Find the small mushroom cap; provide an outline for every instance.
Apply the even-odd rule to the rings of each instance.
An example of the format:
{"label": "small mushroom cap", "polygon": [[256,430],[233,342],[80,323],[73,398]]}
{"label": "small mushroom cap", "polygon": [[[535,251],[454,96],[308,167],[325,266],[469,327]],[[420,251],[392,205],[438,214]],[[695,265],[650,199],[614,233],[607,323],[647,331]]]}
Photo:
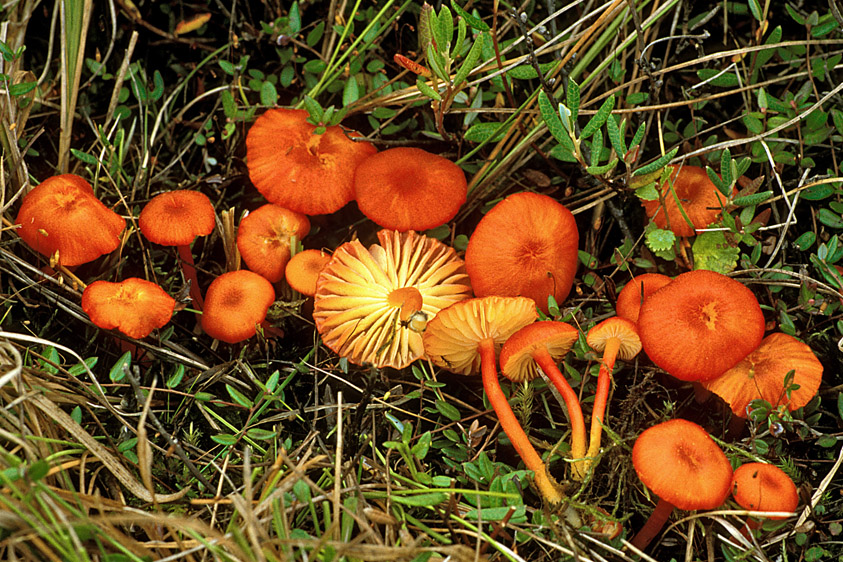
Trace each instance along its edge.
{"label": "small mushroom cap", "polygon": [[118,248],[121,240],[120,236],[125,227],[125,220],[97,199],[90,184],[81,177],[71,174],[50,177],[30,191],[23,199],[16,221],[21,227],[16,231],[28,245],[43,255],[51,257],[58,251],[60,264],[67,266],[74,266],[89,262]]}
{"label": "small mushroom cap", "polygon": [[470,375],[480,372],[481,362],[478,344],[485,339],[493,338],[497,350],[513,334],[525,326],[534,322],[537,317],[534,300],[524,297],[506,297],[491,296],[461,301],[442,310],[429,322],[423,336],[425,349],[430,360],[436,365],[456,374]]}
{"label": "small mushroom cap", "polygon": [[[726,203],[727,199],[710,180],[704,168],[687,165],[675,168],[670,180],[661,187],[664,198],[664,208],[660,208],[660,200],[642,201],[646,214],[651,216],[658,227],[663,229],[668,227],[678,236],[686,237],[695,235],[695,229],[702,229],[717,221]],[[685,213],[693,225],[693,229],[684,219],[673,195],[669,190],[670,181],[673,181],[673,187]]]}
{"label": "small mushroom cap", "polygon": [[628,360],[634,357],[641,351],[642,345],[635,324],[628,320],[617,317],[611,317],[599,323],[589,330],[586,341],[590,347],[599,352],[604,350],[610,338],[618,338],[620,342],[617,354],[617,358],[624,360]]}
{"label": "small mushroom cap", "polygon": [[293,256],[287,265],[285,272],[285,277],[288,285],[298,292],[308,296],[314,296],[316,292],[317,279],[320,273],[325,266],[331,260],[331,254],[321,250],[315,249],[308,249],[300,252]]}
{"label": "small mushroom cap", "polygon": [[438,155],[414,147],[399,147],[382,151],[362,161],[355,171],[355,195],[360,211],[379,226],[400,231],[414,230],[419,231],[431,229],[444,224],[453,218],[467,198],[467,181],[461,168],[449,160]]}
{"label": "small mushroom cap", "polygon": [[270,203],[260,207],[245,217],[240,223],[237,233],[237,248],[249,269],[261,275],[274,284],[284,278],[285,269],[290,258],[290,244],[293,237],[300,239],[307,235],[310,229],[310,220],[304,215]]}
{"label": "small mushroom cap", "polygon": [[222,274],[211,283],[206,294],[201,323],[203,330],[213,338],[229,343],[236,343],[252,337],[256,332],[256,326],[264,321],[269,308],[275,300],[274,290],[270,282],[256,273],[246,270],[240,270]]}
{"label": "small mushroom cap", "polygon": [[161,328],[171,320],[175,305],[175,300],[156,284],[139,278],[130,278],[118,283],[99,280],[85,287],[82,297],[81,307],[95,325],[104,329],[115,329],[132,338],[139,339],[146,337],[156,328]]}
{"label": "small mushroom cap", "polygon": [[402,313],[406,313],[407,293],[404,289],[414,287],[422,297],[421,313],[432,319],[442,308],[471,297],[471,289],[462,261],[453,249],[432,238],[410,231],[402,233],[392,230],[383,230],[378,233],[379,243],[366,248],[357,240],[344,244],[337,249],[318,277],[313,317],[324,343],[336,353],[356,364],[368,363],[378,367],[403,368],[425,354],[421,335],[414,329],[418,323],[402,322]]}
{"label": "small mushroom cap", "polygon": [[723,504],[730,491],[733,471],[728,458],[703,428],[695,423],[680,418],[655,425],[642,432],[633,446],[632,458],[634,467],[641,481],[654,493],[664,500],[683,510],[713,509]]}
{"label": "small mushroom cap", "polygon": [[535,351],[542,347],[546,348],[551,357],[557,362],[568,353],[578,338],[579,334],[576,328],[566,323],[551,321],[542,321],[530,324],[520,329],[507,339],[501,349],[499,360],[501,371],[508,379],[518,382],[531,380],[539,376],[540,369],[532,356]]}
{"label": "small mushroom cap", "polygon": [[640,308],[646,298],[653,293],[666,285],[672,281],[670,277],[656,273],[645,273],[636,276],[625,285],[618,295],[616,305],[617,316],[628,320],[635,323],[638,319]]}
{"label": "small mushroom cap", "polygon": [[470,239],[466,254],[466,267],[476,295],[522,296],[531,298],[541,310],[548,313],[548,296],[553,295],[558,303],[564,302],[571,288],[577,267],[578,253],[578,233],[574,217],[568,209],[548,196],[526,192],[511,195],[493,207],[480,221]]}
{"label": "small mushroom cap", "polygon": [[[736,365],[717,378],[702,382],[703,386],[725,400],[730,406],[734,414],[745,419],[748,415],[747,407],[752,400],[761,399],[765,400],[774,406],[785,405],[792,411],[805,406],[817,393],[823,376],[823,366],[814,354],[809,346],[789,335],[781,333],[773,333],[763,339],[760,345]],[[791,370],[796,371],[791,382],[800,385],[798,389],[790,391],[789,396],[785,389],[785,378]]]}
{"label": "small mushroom cap", "polygon": [[[745,509],[757,511],[782,511],[793,512],[799,504],[798,492],[795,484],[785,472],[776,466],[764,463],[753,462],[744,464],[735,470],[732,481],[732,493],[736,502]],[[774,517],[769,519],[784,519],[784,517]]]}
{"label": "small mushroom cap", "polygon": [[215,211],[209,198],[201,192],[189,190],[175,190],[156,195],[143,208],[139,217],[139,226],[142,233],[147,239],[154,243],[167,246],[185,246],[191,244],[197,236],[206,236],[213,231],[215,224]]}
{"label": "small mushroom cap", "polygon": [[695,270],[680,275],[671,282],[648,297],[641,307],[637,325],[644,351],[658,366],[676,378],[687,381],[705,381],[719,376],[738,363],[761,343],[765,327],[763,314],[753,293],[739,282],[719,273],[703,270]]}
{"label": "small mushroom cap", "polygon": [[306,215],[315,215],[333,213],[349,203],[354,197],[353,171],[366,158],[378,151],[368,142],[355,142],[338,126],[328,127],[323,134],[315,134],[316,127],[306,121],[309,115],[305,110],[277,108],[268,110],[255,121],[246,136],[247,162],[250,179],[260,193],[270,202]]}

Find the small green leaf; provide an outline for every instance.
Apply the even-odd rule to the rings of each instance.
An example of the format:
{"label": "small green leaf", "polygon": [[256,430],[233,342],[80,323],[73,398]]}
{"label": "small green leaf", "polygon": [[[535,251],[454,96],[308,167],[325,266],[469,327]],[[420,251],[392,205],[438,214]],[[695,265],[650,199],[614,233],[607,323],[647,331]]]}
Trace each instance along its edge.
{"label": "small green leaf", "polygon": [[458,16],[464,19],[469,26],[476,30],[483,32],[490,30],[489,26],[479,18],[472,15],[457,5],[456,1],[452,1],[451,5]]}
{"label": "small green leaf", "polygon": [[[535,79],[539,77],[534,66],[530,64],[523,64],[507,70],[507,76],[514,79],[523,80]],[[555,60],[554,62],[544,63],[540,63],[538,66],[540,72],[545,75],[559,63]]]}
{"label": "small green leaf", "polygon": [[447,402],[443,400],[436,400],[435,405],[436,409],[444,416],[452,421],[460,420],[462,416],[457,408]]}
{"label": "small green leaf", "polygon": [[185,372],[185,368],[183,364],[179,363],[176,368],[173,374],[167,379],[166,384],[167,388],[174,388],[178,387],[183,379]]}
{"label": "small green leaf", "polygon": [[441,95],[426,82],[422,77],[418,77],[416,82],[416,86],[422,94],[431,99],[438,101],[442,101]]}
{"label": "small green leaf", "polygon": [[[601,106],[597,113],[593,116],[582,130],[581,138],[588,138],[607,121],[615,104],[615,95],[610,95]],[[625,152],[619,155],[623,156]]]}
{"label": "small green leaf", "polygon": [[618,155],[619,157],[623,158],[627,152],[627,148],[624,142],[623,136],[620,131],[619,125],[613,116],[606,121],[608,136],[612,147]]}
{"label": "small green leaf", "polygon": [[822,208],[818,211],[817,216],[818,220],[823,224],[831,228],[843,228],[843,219],[840,214],[834,212],[827,208]]}
{"label": "small green leaf", "polygon": [[237,441],[237,437],[231,434],[217,434],[210,437],[213,441],[219,444],[226,446],[230,446],[234,445]]}
{"label": "small green leaf", "polygon": [[467,27],[465,22],[462,18],[458,18],[457,23],[457,40],[455,41],[451,51],[451,57],[452,59],[456,58],[461,55],[467,31]]}
{"label": "small green leaf", "polygon": [[30,82],[24,82],[12,85],[8,89],[8,94],[13,97],[25,95],[34,89],[37,85],[37,81]]}
{"label": "small green leaf", "polygon": [[726,182],[710,167],[706,165],[706,171],[709,178],[715,185],[719,191],[723,192],[728,191]]}
{"label": "small green leaf", "polygon": [[404,505],[416,507],[431,507],[447,501],[447,494],[439,492],[432,493],[426,493],[411,495],[393,495],[391,499],[395,502]]}
{"label": "small green leaf", "polygon": [[799,250],[806,251],[812,247],[816,240],[816,234],[812,231],[806,231],[795,240],[794,243]]}
{"label": "small green leaf", "polygon": [[[646,128],[646,123],[642,122],[639,126],[634,135],[629,145],[631,148],[640,145],[644,137],[645,132]],[[622,154],[619,156],[624,156],[625,152]]]}
{"label": "small green leaf", "polygon": [[433,36],[432,28],[434,24],[433,21],[436,17],[434,8],[429,4],[424,2],[421,8],[419,18],[418,29],[419,37],[418,41],[419,47],[423,52],[427,52],[428,47],[432,44]]}
{"label": "small green leaf", "polygon": [[246,431],[247,436],[253,439],[267,441],[272,440],[277,437],[277,433],[273,431],[260,428],[252,428]]}
{"label": "small green leaf", "polygon": [[70,149],[72,155],[79,160],[86,164],[91,165],[96,165],[98,162],[97,158],[94,156],[73,148]]}
{"label": "small green leaf", "polygon": [[571,78],[568,82],[568,86],[566,95],[567,107],[571,114],[570,123],[576,123],[578,115],[578,111],[580,106],[580,89],[578,84]]}
{"label": "small green leaf", "polygon": [[763,18],[762,11],[761,7],[758,0],[748,0],[749,9],[755,19],[759,22],[761,22]]}
{"label": "small green leaf", "polygon": [[454,86],[459,87],[465,81],[479,60],[482,50],[482,43],[479,41],[474,41],[469,52],[456,74],[454,80]]}
{"label": "small green leaf", "polygon": [[587,173],[591,175],[602,175],[607,173],[613,169],[617,164],[619,160],[616,158],[612,158],[608,163],[600,166],[590,166],[586,168]]}
{"label": "small green leaf", "polygon": [[635,190],[635,193],[638,198],[645,201],[653,201],[659,199],[659,194],[656,188],[656,183],[657,182],[653,181]]}
{"label": "small green leaf", "polygon": [[733,200],[734,204],[739,207],[747,207],[760,204],[769,199],[775,194],[771,191],[765,191],[742,197],[738,197]]}
{"label": "small green leaf", "polygon": [[115,362],[109,372],[109,379],[113,382],[120,382],[125,376],[125,370],[131,369],[132,359],[131,352],[127,351]]}
{"label": "small green leaf", "polygon": [[244,407],[249,408],[253,407],[253,402],[247,397],[238,390],[232,386],[227,384],[226,387],[227,392],[234,402]]}
{"label": "small green leaf", "polygon": [[548,129],[555,139],[561,143],[565,139],[570,139],[551,101],[545,92],[541,90],[538,95],[538,102],[541,115]]}
{"label": "small green leaf", "polygon": [[697,235],[692,246],[694,261],[694,268],[708,270],[723,274],[727,274],[736,268],[740,252],[739,247],[728,244],[724,232],[717,231],[713,232],[703,232]]}
{"label": "small green leaf", "polygon": [[604,147],[603,142],[603,138],[601,129],[597,129],[594,134],[592,139],[591,146],[591,166],[599,166],[600,162],[600,158]]}
{"label": "small green leaf", "polygon": [[314,99],[306,95],[303,100],[305,108],[308,112],[313,122],[318,123],[322,121],[323,117],[324,111],[320,104]]}
{"label": "small green leaf", "polygon": [[724,71],[726,72],[716,69],[701,69],[697,71],[698,77],[709,85],[720,87],[734,87],[739,86],[740,83],[737,76],[730,70]]}
{"label": "small green leaf", "polygon": [[843,135],[843,111],[836,109],[831,109],[832,120],[836,129],[839,135]]}
{"label": "small green leaf", "polygon": [[260,96],[261,104],[267,106],[272,106],[276,105],[279,97],[277,91],[275,87],[272,83],[268,81],[264,81],[261,85],[260,92]]}
{"label": "small green leaf", "polygon": [[463,137],[466,141],[479,143],[482,142],[496,142],[502,139],[506,130],[502,123],[490,122],[485,122],[473,125],[466,131]]}
{"label": "small green leaf", "polygon": [[417,459],[422,460],[426,457],[430,448],[432,441],[432,437],[429,431],[421,435],[418,440],[416,444],[411,448],[411,452]]}
{"label": "small green leaf", "polygon": [[648,246],[655,251],[663,251],[672,249],[676,239],[675,234],[669,230],[656,228],[646,233],[645,239]]}
{"label": "small green leaf", "polygon": [[676,147],[655,161],[640,168],[639,168],[633,172],[633,176],[645,175],[655,171],[666,166],[669,161],[675,156],[680,147]]}
{"label": "small green leaf", "polygon": [[348,106],[355,102],[359,99],[359,87],[357,79],[355,75],[351,75],[347,80],[343,89],[342,102],[344,107]]}
{"label": "small green leaf", "polygon": [[437,44],[437,50],[444,54],[448,52],[451,43],[453,39],[454,26],[453,17],[450,10],[447,6],[441,6],[440,11],[436,20],[436,24],[433,29]]}
{"label": "small green leaf", "polygon": [[742,120],[749,133],[756,135],[760,134],[764,131],[764,127],[762,121],[756,117],[749,115],[743,115]]}

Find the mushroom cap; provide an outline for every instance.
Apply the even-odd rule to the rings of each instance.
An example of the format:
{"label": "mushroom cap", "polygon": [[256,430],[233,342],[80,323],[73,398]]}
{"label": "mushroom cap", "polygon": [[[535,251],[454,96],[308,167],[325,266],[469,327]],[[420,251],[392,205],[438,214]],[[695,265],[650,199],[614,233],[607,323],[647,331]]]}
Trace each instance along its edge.
{"label": "mushroom cap", "polygon": [[158,285],[152,282],[137,278],[128,278],[121,282],[96,281],[85,288],[82,296],[81,307],[95,325],[104,329],[115,329],[132,338],[139,339],[146,337],[155,329],[164,327],[172,317],[176,301]]}
{"label": "mushroom cap", "polygon": [[305,110],[278,108],[268,110],[256,120],[248,132],[246,141],[249,176],[258,191],[270,202],[306,215],[315,215],[333,213],[349,203],[354,197],[354,169],[366,158],[378,151],[368,142],[355,142],[342,129],[338,126],[327,127],[323,134],[315,134],[316,127],[306,121],[309,115]]}
{"label": "mushroom cap", "polygon": [[558,303],[564,302],[572,286],[578,259],[578,233],[574,217],[568,209],[548,196],[526,192],[511,195],[493,207],[480,221],[470,239],[465,256],[467,270],[476,295],[522,296],[531,298],[542,311],[548,312],[548,296],[553,295]]}
{"label": "mushroom cap", "polygon": [[640,434],[633,447],[632,458],[634,467],[641,481],[654,493],[662,499],[683,510],[714,509],[724,502],[730,491],[733,471],[729,460],[720,448],[701,426],[683,419],[674,419],[652,426]]}
{"label": "mushroom cap", "polygon": [[311,297],[315,295],[318,276],[324,267],[331,260],[331,254],[321,250],[315,249],[308,249],[300,252],[294,255],[287,264],[285,272],[285,277],[288,285],[298,292]]}
{"label": "mushroom cap", "polygon": [[[741,465],[734,472],[732,480],[732,494],[736,502],[745,509],[757,511],[782,511],[793,512],[799,504],[798,492],[795,484],[789,476],[777,466],[765,463],[753,462]],[[785,517],[774,517],[769,519],[784,519]]]}
{"label": "mushroom cap", "polygon": [[[823,376],[823,366],[814,354],[809,346],[789,335],[782,333],[773,333],[763,339],[760,345],[736,365],[720,376],[702,383],[704,387],[724,399],[730,406],[734,414],[745,419],[748,415],[746,408],[751,401],[757,399],[765,400],[774,406],[785,405],[792,411],[805,406],[817,393]],[[786,376],[791,370],[795,371],[792,383],[799,385],[798,389],[791,391],[789,399],[784,386]]]}
{"label": "mushroom cap", "polygon": [[438,155],[414,147],[399,147],[382,151],[362,161],[356,170],[354,178],[355,196],[360,211],[379,226],[400,231],[414,230],[419,231],[431,229],[444,224],[453,218],[467,198],[467,181],[461,168],[449,160]]}
{"label": "mushroom cap", "polygon": [[426,353],[434,364],[456,374],[470,375],[480,372],[481,360],[479,349],[480,342],[489,338],[493,339],[497,350],[518,330],[535,321],[537,317],[534,300],[524,297],[510,297],[488,296],[488,297],[468,299],[452,305],[440,311],[428,324],[423,336]]}
{"label": "mushroom cap", "polygon": [[637,322],[640,308],[645,299],[654,292],[671,282],[673,280],[668,276],[656,273],[645,273],[636,276],[625,285],[618,295],[616,305],[616,312],[618,317],[627,319],[633,322]]}
{"label": "mushroom cap", "polygon": [[357,240],[341,245],[318,276],[313,317],[324,343],[337,354],[356,364],[369,363],[377,367],[403,368],[425,354],[418,323],[402,322],[402,317],[408,317],[409,306],[416,309],[418,302],[414,292],[405,290],[414,287],[422,297],[421,309],[411,311],[431,319],[444,307],[471,297],[471,288],[462,261],[453,249],[434,239],[412,231],[381,230],[378,234],[379,243],[366,248]]}
{"label": "mushroom cap", "polygon": [[249,269],[261,275],[274,284],[284,278],[285,269],[290,258],[291,237],[300,239],[307,235],[310,229],[310,222],[306,215],[272,204],[266,204],[253,211],[241,220],[237,233],[237,248]]}
{"label": "mushroom cap", "polygon": [[16,231],[28,245],[41,254],[51,257],[58,251],[60,264],[67,266],[74,266],[89,262],[118,248],[121,241],[121,234],[125,227],[125,220],[97,199],[90,184],[81,177],[71,174],[64,174],[49,178],[34,188],[24,197],[15,222],[22,226]]}
{"label": "mushroom cap", "polygon": [[765,325],[763,314],[753,293],[739,282],[719,273],[703,270],[696,270],[681,274],[670,283],[649,296],[641,307],[637,324],[644,351],[657,365],[676,378],[687,381],[703,381],[718,377],[739,362],[760,344],[763,337]]}
{"label": "mushroom cap", "polygon": [[586,339],[588,345],[598,352],[603,352],[610,338],[618,338],[620,342],[617,354],[617,358],[628,360],[636,356],[641,350],[642,346],[636,326],[633,322],[616,316],[604,320],[590,329]]}
{"label": "mushroom cap", "polygon": [[174,190],[156,195],[143,208],[139,217],[139,226],[142,233],[147,239],[154,243],[167,246],[185,246],[191,244],[197,236],[205,236],[213,231],[215,224],[215,211],[209,198],[201,192],[190,190]]}
{"label": "mushroom cap", "polygon": [[[717,221],[726,203],[727,199],[710,180],[705,169],[697,166],[684,165],[675,168],[669,180],[661,187],[665,202],[661,209],[659,200],[642,201],[645,211],[653,220],[658,227],[663,229],[667,227],[669,220],[669,228],[678,236],[686,237],[695,235],[695,229],[702,229]],[[693,225],[692,229],[685,220],[673,196],[669,191],[670,181],[673,181],[673,186],[685,212]]]}
{"label": "mushroom cap", "polygon": [[499,359],[501,371],[508,379],[518,382],[531,380],[539,376],[540,369],[533,357],[534,350],[545,347],[553,360],[557,362],[568,353],[580,335],[577,329],[566,323],[551,321],[541,321],[526,325],[508,338],[501,348]]}
{"label": "mushroom cap", "polygon": [[271,283],[259,274],[246,270],[240,270],[222,274],[213,281],[207,290],[201,322],[203,330],[213,338],[229,343],[236,343],[252,337],[256,332],[256,326],[264,321],[269,308],[275,300],[275,293]]}

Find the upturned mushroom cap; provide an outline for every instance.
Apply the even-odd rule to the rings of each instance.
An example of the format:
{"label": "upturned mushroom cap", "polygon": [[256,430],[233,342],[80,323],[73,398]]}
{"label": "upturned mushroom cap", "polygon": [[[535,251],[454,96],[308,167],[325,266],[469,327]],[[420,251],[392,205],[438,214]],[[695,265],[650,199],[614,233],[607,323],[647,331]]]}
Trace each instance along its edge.
{"label": "upturned mushroom cap", "polygon": [[69,173],[49,178],[37,186],[24,197],[15,223],[21,225],[17,232],[28,245],[45,256],[51,257],[58,251],[60,265],[73,266],[89,262],[118,248],[121,240],[120,236],[125,226],[125,220],[97,199],[90,184],[80,177]]}
{"label": "upturned mushroom cap", "polygon": [[543,321],[530,324],[515,332],[503,345],[500,353],[499,360],[501,371],[508,379],[518,382],[531,380],[539,376],[539,366],[533,358],[534,351],[541,347],[545,347],[554,361],[558,361],[568,353],[576,341],[579,335],[577,329],[566,323],[551,321]]}
{"label": "upturned mushroom cap", "polygon": [[[773,333],[763,339],[760,345],[736,365],[717,378],[702,382],[703,386],[726,401],[735,415],[744,418],[748,417],[747,407],[752,400],[761,399],[765,400],[774,406],[785,405],[792,411],[805,406],[817,393],[822,380],[823,366],[808,346],[789,335],[781,333]],[[791,370],[796,371],[791,382],[797,384],[799,388],[790,392],[789,397],[785,389],[785,378]]]}
{"label": "upturned mushroom cap", "polygon": [[611,338],[617,338],[619,343],[616,357],[625,360],[633,359],[641,351],[642,345],[635,324],[628,320],[617,317],[611,317],[594,326],[588,333],[586,340],[589,346],[599,352],[603,352]]}
{"label": "upturned mushroom cap", "polygon": [[670,277],[656,273],[645,273],[636,276],[627,283],[622,289],[618,295],[616,305],[616,312],[618,317],[626,319],[634,323],[637,323],[640,308],[646,298],[653,293],[666,285],[672,281]]}
{"label": "upturned mushroom cap", "polygon": [[637,326],[644,350],[654,363],[676,378],[688,381],[705,381],[719,376],[738,363],[761,343],[765,327],[764,318],[758,302],[752,292],[740,283],[722,274],[704,270],[696,270],[682,274],[646,299],[640,310]]}
{"label": "upturned mushroom cap", "polygon": [[456,374],[469,375],[479,373],[481,365],[478,343],[492,337],[498,350],[507,339],[520,329],[536,320],[535,302],[531,299],[523,297],[506,297],[490,296],[465,300],[441,310],[428,324],[423,336],[425,349],[430,360],[436,365]]}
{"label": "upturned mushroom cap", "polygon": [[354,141],[338,126],[328,127],[323,134],[315,134],[316,127],[307,122],[308,111],[280,108],[269,110],[258,118],[248,132],[246,141],[249,176],[258,191],[270,202],[306,215],[315,215],[333,213],[349,203],[354,197],[354,169],[366,158],[378,151],[370,143]]}
{"label": "upturned mushroom cap", "polygon": [[[422,340],[417,330],[423,328],[424,321],[412,324],[407,319],[417,313],[427,319],[433,318],[441,309],[471,296],[471,288],[462,261],[453,249],[432,238],[410,231],[403,233],[383,229],[378,234],[379,243],[366,248],[357,240],[344,244],[337,249],[318,277],[315,298],[313,318],[324,343],[337,354],[356,364],[369,363],[377,367],[403,368],[424,355]],[[419,309],[416,293],[420,294],[422,303]]]}
{"label": "upturned mushroom cap", "polygon": [[209,198],[201,192],[189,190],[175,190],[156,195],[143,208],[139,217],[139,226],[142,233],[147,239],[154,243],[167,246],[185,246],[191,244],[197,236],[205,236],[211,233],[215,226],[215,211]]}
{"label": "upturned mushroom cap", "polygon": [[419,231],[431,229],[444,224],[453,218],[467,198],[467,183],[464,172],[450,160],[418,148],[408,147],[399,147],[382,151],[362,161],[355,171],[355,196],[360,211],[379,226],[400,231],[414,230]]}
{"label": "upturned mushroom cap", "polygon": [[209,286],[205,300],[205,305],[201,319],[201,324],[204,331],[213,338],[229,343],[236,343],[252,337],[256,332],[256,326],[264,321],[269,308],[275,300],[274,290],[270,282],[256,273],[246,270],[239,270],[220,275]]}
{"label": "upturned mushroom cap", "polygon": [[692,422],[680,418],[658,424],[647,429],[638,437],[633,447],[632,459],[635,470],[641,480],[652,492],[679,509],[687,510],[714,509],[724,502],[730,491],[733,471],[728,458],[703,428]]}
{"label": "upturned mushroom cap", "polygon": [[[726,203],[727,199],[710,180],[704,168],[687,165],[675,168],[670,180],[661,187],[664,198],[664,208],[660,208],[660,200],[642,201],[645,211],[654,221],[657,226],[663,229],[669,227],[678,236],[688,237],[695,235],[695,229],[702,229],[718,220]],[[693,225],[689,226],[681,213],[673,195],[668,189],[672,180],[674,189],[683,209]]]}
{"label": "upturned mushroom cap", "polygon": [[303,294],[311,297],[315,295],[317,282],[319,274],[331,258],[331,254],[321,250],[313,249],[308,249],[300,252],[293,256],[288,263],[285,272],[285,278],[288,284],[295,290]]}
{"label": "upturned mushroom cap", "polygon": [[[736,502],[745,509],[757,511],[780,511],[793,512],[799,504],[798,490],[792,479],[782,470],[776,466],[764,463],[753,462],[742,465],[735,470],[732,481],[732,494]],[[784,517],[774,516],[769,519],[783,519]]]}
{"label": "upturned mushroom cap", "polygon": [[245,217],[240,223],[237,233],[237,247],[244,261],[250,270],[261,275],[274,284],[284,278],[285,269],[290,259],[290,247],[292,238],[302,239],[310,231],[310,220],[304,215],[270,203],[260,207]]}
{"label": "upturned mushroom cap", "polygon": [[542,311],[548,312],[548,296],[553,295],[558,303],[564,302],[571,288],[577,267],[578,253],[578,233],[574,217],[568,209],[549,197],[534,193],[524,192],[509,196],[494,207],[481,219],[470,239],[466,254],[466,267],[476,295],[522,296],[531,298]]}
{"label": "upturned mushroom cap", "polygon": [[116,329],[132,338],[139,339],[148,336],[154,329],[163,327],[171,320],[175,305],[175,300],[156,284],[139,278],[129,278],[121,282],[115,283],[99,280],[87,286],[82,294],[81,307],[95,325],[104,329]]}

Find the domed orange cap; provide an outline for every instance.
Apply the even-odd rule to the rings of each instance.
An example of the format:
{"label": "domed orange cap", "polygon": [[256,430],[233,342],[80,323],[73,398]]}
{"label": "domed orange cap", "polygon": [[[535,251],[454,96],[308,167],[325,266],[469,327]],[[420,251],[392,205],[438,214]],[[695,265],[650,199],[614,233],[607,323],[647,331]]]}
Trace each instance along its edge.
{"label": "domed orange cap", "polygon": [[[670,180],[661,187],[664,198],[664,208],[660,208],[660,200],[642,201],[645,210],[659,228],[667,228],[669,223],[669,229],[679,236],[687,237],[695,235],[695,229],[702,229],[718,220],[727,199],[710,180],[704,168],[687,165],[675,168]],[[677,197],[681,203],[685,213],[693,225],[693,229],[681,214],[675,198],[669,189],[671,180]]]}
{"label": "domed orange cap", "polygon": [[618,295],[616,306],[616,310],[617,316],[635,323],[637,322],[640,308],[645,299],[651,294],[672,281],[671,278],[665,275],[654,273],[645,273],[636,276],[625,285]]}
{"label": "domed orange cap", "polygon": [[74,266],[89,262],[118,248],[121,234],[125,226],[125,220],[97,199],[90,184],[80,177],[70,173],[49,178],[37,186],[24,197],[15,223],[22,225],[17,232],[28,245],[43,255],[51,257],[58,252],[61,265]]}
{"label": "domed orange cap", "polygon": [[444,224],[453,218],[467,198],[467,183],[464,172],[448,159],[421,149],[409,147],[387,149],[366,159],[357,168],[355,174],[355,195],[360,211],[379,226],[400,231],[414,230],[419,231],[431,229]]}
{"label": "domed orange cap", "polygon": [[[817,393],[822,380],[823,366],[808,346],[789,335],[781,333],[773,333],[763,339],[760,345],[736,365],[720,376],[702,383],[704,387],[724,399],[730,406],[734,414],[745,419],[748,415],[746,409],[751,400],[764,399],[775,407],[784,404],[792,411],[805,406]],[[791,383],[797,384],[800,388],[790,391],[789,398],[784,386],[786,377],[791,370],[795,371]]]}
{"label": "domed orange cap", "polygon": [[170,321],[175,307],[175,300],[156,284],[139,278],[129,278],[119,283],[114,283],[100,280],[88,285],[82,295],[81,307],[95,325],[104,329],[116,329],[132,338],[139,339],[148,336],[154,329],[163,327]]}
{"label": "domed orange cap", "polygon": [[167,246],[189,246],[197,236],[206,236],[213,231],[215,224],[215,211],[209,198],[201,192],[190,190],[173,190],[156,195],[143,208],[139,217],[139,226],[142,233],[147,239],[154,243]]}
{"label": "domed orange cap", "polygon": [[[732,483],[732,493],[735,500],[743,508],[756,511],[782,511],[793,512],[799,504],[798,492],[796,486],[790,477],[782,470],[776,466],[764,463],[753,462],[742,465],[734,472]],[[770,519],[782,519],[785,517],[770,517]]]}
{"label": "domed orange cap", "polygon": [[539,366],[533,356],[535,350],[545,348],[552,359],[557,362],[568,353],[579,337],[579,333],[576,328],[566,323],[551,321],[543,321],[530,324],[520,329],[507,339],[500,352],[499,360],[501,371],[508,379],[516,382],[533,380],[539,376]]}
{"label": "domed orange cap", "polygon": [[562,303],[570,291],[576,270],[578,257],[578,233],[574,217],[568,209],[548,196],[527,192],[510,195],[494,207],[481,219],[470,239],[465,258],[467,270],[476,295],[523,296],[533,299],[538,307],[546,313],[548,309],[548,296],[553,295],[558,303]]}
{"label": "domed orange cap", "polygon": [[211,283],[206,294],[201,323],[203,330],[212,337],[228,343],[237,343],[255,335],[257,325],[264,321],[269,308],[275,300],[274,290],[270,282],[256,273],[245,270],[239,270],[220,275]]}
{"label": "domed orange cap", "polygon": [[683,419],[674,419],[652,426],[640,434],[633,447],[632,459],[635,470],[642,482],[654,493],[677,508],[685,510],[712,509],[720,506],[729,494],[733,473],[731,465],[725,454],[701,426]]}
{"label": "domed orange cap", "polygon": [[761,343],[765,327],[764,317],[753,293],[740,283],[722,274],[704,270],[695,270],[681,275],[648,297],[641,307],[637,324],[644,351],[654,363],[678,379],[689,381],[704,381],[720,376],[743,359]]}
{"label": "domed orange cap", "polygon": [[290,244],[293,237],[300,239],[307,235],[310,229],[310,220],[304,215],[270,203],[260,207],[247,215],[240,223],[237,233],[237,248],[249,269],[261,275],[274,284],[284,278],[285,269],[290,259]]}
{"label": "domed orange cap", "polygon": [[316,127],[307,122],[308,113],[303,110],[278,108],[269,110],[259,117],[249,130],[246,141],[249,176],[258,191],[270,202],[307,215],[331,214],[351,201],[354,196],[353,178],[356,167],[366,158],[378,151],[368,142],[355,142],[338,126],[328,127],[323,134],[314,134]]}
{"label": "domed orange cap", "polygon": [[304,295],[311,296],[315,296],[318,276],[321,271],[331,259],[331,254],[321,250],[315,249],[308,249],[295,254],[290,260],[285,271],[285,278],[290,287]]}

